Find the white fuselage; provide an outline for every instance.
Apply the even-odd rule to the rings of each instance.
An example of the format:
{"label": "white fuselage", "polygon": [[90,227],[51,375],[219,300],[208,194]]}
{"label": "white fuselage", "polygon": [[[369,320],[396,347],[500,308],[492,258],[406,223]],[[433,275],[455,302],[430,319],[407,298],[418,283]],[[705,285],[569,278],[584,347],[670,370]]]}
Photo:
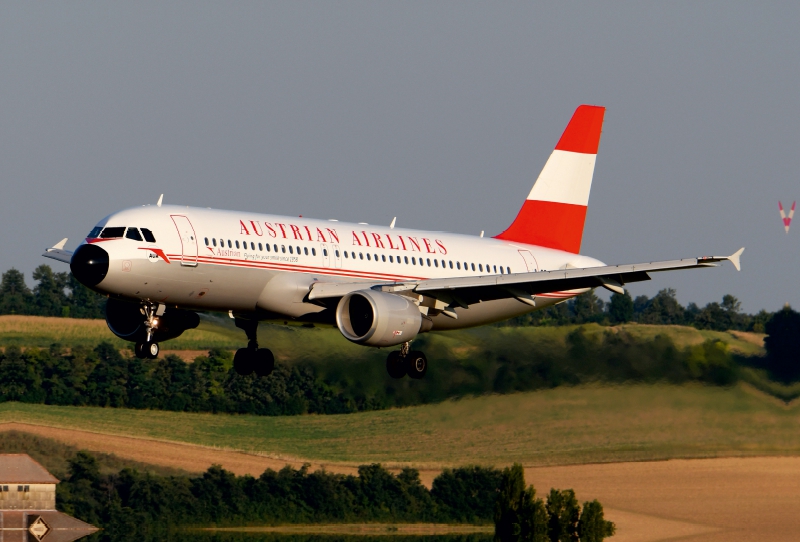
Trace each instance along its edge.
{"label": "white fuselage", "polygon": [[[102,227],[148,228],[155,237],[155,243],[127,238],[102,239],[88,238],[83,243],[99,244],[109,255],[108,275],[93,288],[102,293],[121,298],[150,301],[181,308],[251,314],[262,320],[329,323],[314,317],[325,309],[305,299],[313,282],[384,282],[544,271],[574,267],[582,268],[604,265],[596,259],[568,252],[490,238],[333,221],[242,212],[163,205],[134,208],[114,213],[97,224]],[[458,329],[502,320],[535,310],[531,306],[513,298],[485,302],[456,310],[458,319],[438,315],[433,318],[433,329]],[[536,310],[560,302],[586,290],[537,294]]]}

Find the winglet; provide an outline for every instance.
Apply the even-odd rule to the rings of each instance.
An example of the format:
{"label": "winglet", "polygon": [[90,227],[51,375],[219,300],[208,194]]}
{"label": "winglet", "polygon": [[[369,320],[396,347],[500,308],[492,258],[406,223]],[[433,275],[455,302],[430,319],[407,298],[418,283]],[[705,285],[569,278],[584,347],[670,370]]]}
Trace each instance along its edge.
{"label": "winglet", "polygon": [[727,258],[733,264],[737,271],[740,271],[741,267],[740,260],[741,255],[744,251],[744,247],[742,247],[732,255]]}
{"label": "winglet", "polygon": [[157,205],[159,207],[163,206],[162,205],[163,197],[164,194],[161,194],[158,200]]}
{"label": "winglet", "polygon": [[52,249],[63,250],[65,245],[68,240],[68,238],[64,238],[59,242],[52,247],[51,246]]}

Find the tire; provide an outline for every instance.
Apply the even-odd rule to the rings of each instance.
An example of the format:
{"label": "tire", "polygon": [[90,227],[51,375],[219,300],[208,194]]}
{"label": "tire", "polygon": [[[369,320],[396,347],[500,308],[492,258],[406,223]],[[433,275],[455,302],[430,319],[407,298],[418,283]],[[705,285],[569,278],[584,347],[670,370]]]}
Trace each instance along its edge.
{"label": "tire", "polygon": [[388,373],[391,378],[400,379],[406,375],[406,365],[403,358],[401,358],[399,351],[393,351],[387,356],[386,367]]}
{"label": "tire", "polygon": [[253,353],[255,359],[254,370],[257,376],[262,377],[267,377],[273,372],[275,364],[274,355],[269,349],[262,348]]}
{"label": "tire", "polygon": [[233,362],[234,371],[241,376],[246,376],[252,374],[254,369],[254,357],[253,352],[245,348],[241,348],[236,351]]}
{"label": "tire", "polygon": [[160,349],[158,343],[154,342],[144,342],[143,345],[143,349],[148,359],[157,359]]}
{"label": "tire", "polygon": [[135,345],[134,352],[136,357],[140,359],[146,359],[147,355],[145,349],[145,343],[136,343]]}
{"label": "tire", "polygon": [[427,372],[428,366],[428,362],[424,353],[420,351],[412,351],[406,356],[405,363],[408,376],[413,379],[422,379]]}

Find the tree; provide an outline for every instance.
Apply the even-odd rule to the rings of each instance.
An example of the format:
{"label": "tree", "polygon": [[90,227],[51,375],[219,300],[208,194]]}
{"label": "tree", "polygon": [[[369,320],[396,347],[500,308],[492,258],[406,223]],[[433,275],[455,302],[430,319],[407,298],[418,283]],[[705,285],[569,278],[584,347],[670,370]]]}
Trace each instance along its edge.
{"label": "tree", "polygon": [[616,293],[612,294],[609,305],[609,316],[612,322],[617,324],[629,322],[634,318],[634,302],[627,290],[622,294]]}
{"label": "tree", "polygon": [[105,310],[106,298],[83,285],[70,273],[66,285],[70,292],[68,299],[69,311],[69,315],[76,318],[105,318]]}
{"label": "tree", "polygon": [[794,311],[788,304],[781,310],[774,314],[765,327],[766,337],[764,342],[768,360],[768,367],[773,376],[786,382],[794,381],[800,374],[800,313]]}
{"label": "tree", "polygon": [[604,520],[603,506],[596,500],[584,503],[583,510],[580,517],[578,532],[581,542],[602,542],[604,538],[613,536],[615,533],[615,523]]}
{"label": "tree", "polygon": [[546,508],[548,516],[548,533],[551,542],[565,542],[577,539],[578,535],[579,520],[581,510],[573,490],[570,489],[561,491],[552,488],[547,499]]}
{"label": "tree", "polygon": [[32,295],[30,290],[25,283],[24,275],[15,268],[11,268],[2,275],[2,280],[0,283],[0,314],[32,314]]}
{"label": "tree", "polygon": [[548,516],[542,500],[535,498],[535,490],[532,485],[526,488],[523,467],[519,464],[515,464],[511,467],[504,469],[495,505],[495,540],[499,542],[547,542]]}
{"label": "tree", "polygon": [[676,293],[674,289],[669,288],[660,290],[657,295],[652,298],[644,309],[639,319],[640,323],[663,325],[681,325],[685,322],[684,309],[677,300]]}
{"label": "tree", "polygon": [[33,278],[38,282],[33,291],[33,302],[34,310],[37,315],[48,316],[62,316],[64,312],[63,308],[67,308],[67,315],[69,314],[67,297],[65,293],[65,288],[68,282],[68,277],[67,273],[54,273],[48,265],[42,264],[33,272]]}
{"label": "tree", "polygon": [[571,306],[574,316],[574,323],[582,323],[595,322],[601,320],[604,315],[604,303],[595,295],[594,290],[590,291],[578,296],[571,302]]}

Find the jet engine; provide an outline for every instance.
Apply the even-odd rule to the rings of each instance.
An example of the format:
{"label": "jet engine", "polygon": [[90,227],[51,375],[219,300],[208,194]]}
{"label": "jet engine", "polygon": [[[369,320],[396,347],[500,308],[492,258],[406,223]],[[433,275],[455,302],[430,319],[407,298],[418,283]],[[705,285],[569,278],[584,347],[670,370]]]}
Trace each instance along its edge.
{"label": "jet engine", "polygon": [[[140,308],[140,304],[109,298],[106,307],[106,321],[109,328],[115,335],[125,340],[133,342],[143,342],[146,338],[145,317]],[[178,337],[186,330],[196,328],[200,321],[198,314],[192,311],[172,308],[167,308],[162,315],[156,317],[155,333],[151,341],[158,342]]]}
{"label": "jet engine", "polygon": [[412,300],[400,295],[371,290],[359,290],[345,295],[339,302],[336,312],[336,320],[338,328],[344,337],[357,344],[380,347],[397,345],[413,339],[418,333],[430,330],[431,322],[423,317],[418,307]]}

